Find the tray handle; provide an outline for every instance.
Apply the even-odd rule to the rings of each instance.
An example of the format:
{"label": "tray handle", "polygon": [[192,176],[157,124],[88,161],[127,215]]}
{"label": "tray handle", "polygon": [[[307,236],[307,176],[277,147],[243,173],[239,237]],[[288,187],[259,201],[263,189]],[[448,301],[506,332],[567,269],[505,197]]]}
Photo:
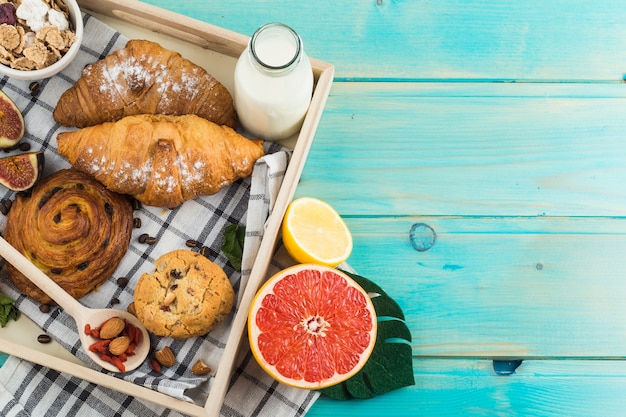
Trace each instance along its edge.
{"label": "tray handle", "polygon": [[86,0],[78,0],[79,5],[82,9],[91,10],[106,16],[114,17],[128,23],[159,33],[165,34],[195,45],[232,57],[237,57],[244,51],[250,37],[217,26],[147,4],[132,0],[101,0],[97,2],[93,2]]}

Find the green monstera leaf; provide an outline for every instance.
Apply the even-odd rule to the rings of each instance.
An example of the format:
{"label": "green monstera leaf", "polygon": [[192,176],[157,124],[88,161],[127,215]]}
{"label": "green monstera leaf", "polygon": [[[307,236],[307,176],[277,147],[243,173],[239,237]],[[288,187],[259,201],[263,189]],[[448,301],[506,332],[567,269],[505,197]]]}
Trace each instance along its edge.
{"label": "green monstera leaf", "polygon": [[346,381],[319,391],[325,395],[338,400],[361,399],[368,399],[406,386],[415,385],[412,363],[411,334],[404,321],[404,315],[399,305],[382,290],[378,285],[363,277],[346,271],[342,271],[350,276],[370,294],[376,294],[371,298],[378,317],[378,328],[376,344],[372,353],[363,369]]}

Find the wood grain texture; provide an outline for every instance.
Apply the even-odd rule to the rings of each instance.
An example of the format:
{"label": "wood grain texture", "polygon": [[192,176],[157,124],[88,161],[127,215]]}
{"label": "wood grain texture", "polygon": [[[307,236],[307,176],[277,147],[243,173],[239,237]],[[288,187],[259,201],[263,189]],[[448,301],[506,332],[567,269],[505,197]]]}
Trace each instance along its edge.
{"label": "wood grain texture", "polygon": [[537,417],[586,417],[600,415],[610,417],[623,417],[626,404],[623,393],[626,388],[626,369],[624,361],[524,361],[512,376],[499,376],[495,374],[491,361],[454,359],[415,359],[414,363],[417,385],[366,401],[351,401],[348,405],[323,397],[317,400],[307,417],[338,416],[353,417],[390,415],[401,417],[443,416],[448,417],[464,416],[469,417],[497,416],[502,417],[532,416]]}
{"label": "wood grain texture", "polygon": [[564,84],[403,83],[336,83],[333,87],[298,189],[299,195],[316,194],[330,200],[343,215],[465,215],[564,216],[621,216],[626,206],[626,120],[621,116],[626,105],[626,85]]}
{"label": "wood grain texture", "polygon": [[533,0],[521,2],[512,0],[471,2],[456,0],[435,1],[419,0],[398,0],[281,2],[273,0],[191,0],[180,2],[165,0],[143,0],[148,3],[178,12],[250,36],[257,27],[267,22],[279,20],[294,27],[302,36],[307,51],[313,56],[336,65],[338,79],[367,79],[462,80],[473,79],[500,80],[583,80],[620,81],[626,69],[626,22],[623,18],[624,0],[603,2],[600,8],[596,3],[583,0],[569,1],[561,0],[549,1]]}
{"label": "wood grain texture", "polygon": [[[412,334],[413,354],[418,357],[558,358],[625,358],[626,324],[623,318],[623,295],[626,291],[624,249],[626,242],[626,223],[623,219],[530,217],[526,218],[496,217],[408,216],[404,217],[348,217],[346,221],[354,235],[355,248],[347,262],[361,273],[381,285],[402,307]],[[429,251],[417,252],[410,243],[409,234],[414,223],[426,223],[436,232],[436,242]]]}

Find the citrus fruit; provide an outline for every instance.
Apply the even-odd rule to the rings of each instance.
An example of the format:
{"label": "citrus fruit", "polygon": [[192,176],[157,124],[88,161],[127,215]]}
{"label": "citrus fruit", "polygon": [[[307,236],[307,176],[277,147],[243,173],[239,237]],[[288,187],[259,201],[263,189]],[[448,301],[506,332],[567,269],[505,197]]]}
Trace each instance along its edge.
{"label": "citrus fruit", "polygon": [[302,197],[292,201],[287,208],[282,225],[283,242],[286,250],[293,259],[300,263],[312,263],[330,266],[335,266],[345,261],[349,256],[352,250],[352,236],[347,226],[338,213],[326,202],[310,197]]}
{"label": "citrus fruit", "polygon": [[299,388],[320,389],[342,382],[354,375],[365,365],[374,347],[377,329],[376,312],[369,296],[356,282],[345,274],[333,268],[315,264],[301,264],[284,269],[273,276],[258,290],[252,303],[248,318],[248,334],[252,353],[261,367],[279,382]]}

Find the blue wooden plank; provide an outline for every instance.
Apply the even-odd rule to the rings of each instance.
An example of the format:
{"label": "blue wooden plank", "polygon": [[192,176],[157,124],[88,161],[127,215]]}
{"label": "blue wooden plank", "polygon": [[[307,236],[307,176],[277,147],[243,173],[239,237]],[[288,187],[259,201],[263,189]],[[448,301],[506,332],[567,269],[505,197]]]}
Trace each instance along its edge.
{"label": "blue wooden plank", "polygon": [[318,400],[307,416],[313,417],[330,416],[360,417],[366,415],[376,416],[391,415],[401,417],[461,416],[470,417],[496,416],[555,417],[623,416],[626,403],[623,393],[626,388],[626,364],[622,361],[524,361],[512,376],[499,376],[495,374],[491,360],[414,359],[416,385],[396,391],[374,399],[362,401],[338,402],[323,397]]}
{"label": "blue wooden plank", "polygon": [[626,85],[564,84],[532,84],[434,83],[335,83],[331,92],[297,191],[299,195],[320,193],[335,204],[340,213],[351,215],[423,215],[622,216],[626,205],[626,148],[623,144],[626,136],[626,121],[622,114],[626,104]]}
{"label": "blue wooden plank", "polygon": [[598,3],[581,0],[529,1],[497,0],[470,2],[458,0],[432,1],[421,0],[403,1],[380,0],[376,1],[339,2],[328,0],[302,2],[227,0],[173,2],[168,0],[142,0],[148,3],[194,17],[248,35],[263,23],[279,20],[292,26],[300,33],[311,56],[336,64],[337,79],[363,79],[462,80],[473,79],[496,80],[595,80],[620,82],[626,69],[626,28],[624,16],[626,1],[621,0]]}
{"label": "blue wooden plank", "polygon": [[[494,217],[444,216],[362,217],[346,217],[347,223],[354,236],[354,248],[348,262],[357,272],[379,284],[404,310],[412,336],[413,353],[421,357],[554,358],[626,358],[626,321],[620,319],[623,315],[623,295],[626,291],[626,281],[623,277],[626,266],[626,220],[613,218]],[[437,233],[436,241],[430,250],[417,252],[408,238],[414,223],[426,223]],[[316,197],[326,197],[321,191]]]}

